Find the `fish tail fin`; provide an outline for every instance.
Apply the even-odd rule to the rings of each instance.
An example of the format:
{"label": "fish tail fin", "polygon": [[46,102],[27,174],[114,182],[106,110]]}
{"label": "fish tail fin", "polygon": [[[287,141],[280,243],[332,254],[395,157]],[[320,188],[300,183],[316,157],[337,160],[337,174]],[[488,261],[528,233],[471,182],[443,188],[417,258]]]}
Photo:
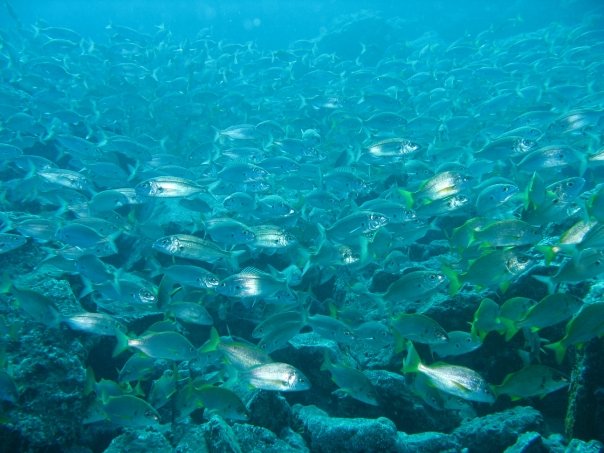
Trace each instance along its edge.
{"label": "fish tail fin", "polygon": [[558,251],[558,247],[549,245],[537,245],[536,244],[535,249],[540,252],[544,255],[545,264],[548,265],[552,262],[556,255]]}
{"label": "fish tail fin", "polygon": [[511,340],[516,334],[519,330],[515,323],[511,320],[506,318],[501,318],[500,321],[503,326],[503,327],[500,332],[500,333],[504,335],[505,339],[506,342]]}
{"label": "fish tail fin", "polygon": [[394,353],[397,354],[402,352],[405,351],[406,347],[407,341],[406,339],[395,332],[394,335],[395,342],[394,343]]}
{"label": "fish tail fin", "polygon": [[204,353],[216,351],[220,342],[220,337],[216,328],[212,326],[210,333],[210,337],[207,342],[203,344],[199,350],[199,352]]}
{"label": "fish tail fin", "polygon": [[479,329],[476,325],[476,322],[472,322],[470,332],[473,338],[479,338],[481,342],[484,342],[484,340],[488,333],[488,331],[484,331]]}
{"label": "fish tail fin", "polygon": [[452,295],[456,294],[460,289],[462,285],[460,279],[460,275],[452,268],[445,264],[443,264],[441,268],[442,271],[449,281],[449,294]]}
{"label": "fish tail fin", "polygon": [[503,281],[499,286],[499,288],[502,294],[504,294],[507,290],[509,287],[511,283],[511,281]]}
{"label": "fish tail fin", "polygon": [[239,270],[240,269],[239,258],[241,255],[245,253],[245,250],[236,250],[231,252],[230,251],[229,260],[229,266],[235,271]]}
{"label": "fish tail fin", "polygon": [[414,373],[418,371],[421,361],[419,356],[413,344],[414,343],[409,342],[407,350],[407,355],[404,361],[403,366],[403,373]]}
{"label": "fish tail fin", "polygon": [[559,364],[561,364],[565,356],[567,348],[563,345],[561,341],[558,341],[558,342],[547,345],[545,345],[545,348],[553,350],[555,355],[556,361]]}
{"label": "fish tail fin", "polygon": [[546,286],[548,290],[548,294],[554,294],[556,291],[556,285],[552,278],[548,276],[536,275],[532,275],[533,278],[538,281],[542,283]]}
{"label": "fish tail fin", "polygon": [[5,294],[10,292],[12,287],[13,287],[13,283],[7,270],[1,274],[3,275],[2,276],[0,282],[0,294]]}
{"label": "fish tail fin", "polygon": [[91,393],[95,390],[95,387],[96,381],[93,369],[90,366],[86,368],[86,380],[84,390],[84,395],[87,395]]}
{"label": "fish tail fin", "polygon": [[313,254],[317,254],[321,249],[327,238],[327,235],[325,227],[321,224],[317,222],[317,228],[319,236],[317,242],[315,242],[319,245],[317,246],[313,249],[311,253]]}
{"label": "fish tail fin", "polygon": [[92,283],[89,279],[81,277],[81,280],[83,284],[83,287],[78,296],[80,300],[89,295],[95,291],[94,287]]}
{"label": "fish tail fin", "polygon": [[408,209],[412,208],[414,204],[413,192],[407,191],[403,189],[399,189],[399,195],[401,196],[403,203],[406,207]]}
{"label": "fish tail fin", "polygon": [[220,143],[222,142],[222,138],[221,131],[217,128],[212,126],[213,131],[214,129],[214,133],[213,142],[216,143]]}
{"label": "fish tail fin", "polygon": [[129,341],[128,343],[129,338],[126,334],[119,330],[118,329],[115,336],[117,341],[117,342],[112,354],[112,357],[116,357],[118,356],[129,347]]}
{"label": "fish tail fin", "polygon": [[328,351],[325,351],[324,354],[324,359],[320,368],[320,371],[330,371],[332,367],[332,363]]}

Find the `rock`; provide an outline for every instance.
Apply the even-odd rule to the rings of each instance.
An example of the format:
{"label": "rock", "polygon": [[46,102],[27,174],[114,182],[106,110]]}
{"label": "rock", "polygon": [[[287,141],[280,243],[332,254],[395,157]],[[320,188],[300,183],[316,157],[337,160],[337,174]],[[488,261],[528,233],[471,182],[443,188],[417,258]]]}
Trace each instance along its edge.
{"label": "rock", "polygon": [[565,453],[566,447],[566,442],[564,438],[561,434],[556,433],[542,439],[543,443],[545,447],[549,453]]}
{"label": "rock", "polygon": [[543,440],[540,434],[535,432],[526,432],[519,437],[515,444],[509,447],[505,451],[505,453],[548,453],[548,449],[544,446]]}
{"label": "rock", "polygon": [[460,451],[460,447],[454,437],[447,434],[435,432],[427,432],[409,435],[399,431],[397,439],[397,447],[396,451],[399,453],[430,453],[453,452]]}
{"label": "rock", "polygon": [[573,439],[567,444],[563,436],[559,434],[553,434],[543,440],[545,448],[548,453],[604,453],[604,446],[599,441],[595,440],[588,441],[588,442],[577,439]]}
{"label": "rock", "polygon": [[205,437],[209,451],[216,453],[242,453],[243,451],[232,428],[219,416],[215,415],[204,425]]}
{"label": "rock", "polygon": [[123,452],[136,453],[164,453],[172,450],[172,447],[165,437],[160,432],[139,430],[133,431],[130,430],[113,439],[111,443],[104,453],[119,453]]}
{"label": "rock", "polygon": [[6,355],[13,379],[19,390],[19,403],[7,408],[4,414],[5,421],[0,425],[0,436],[3,440],[3,445],[16,447],[12,451],[47,449],[75,444],[81,435],[82,420],[86,412],[88,399],[83,393],[86,381],[85,368],[86,353],[80,342],[58,329],[51,329],[39,324],[26,322],[16,339],[7,344]]}
{"label": "rock", "polygon": [[587,441],[583,441],[578,439],[572,439],[566,448],[565,453],[600,453],[604,452],[604,445],[600,442],[596,440]]}
{"label": "rock", "polygon": [[469,420],[454,430],[453,435],[462,448],[466,448],[471,452],[483,452],[487,444],[490,451],[503,451],[508,447],[514,444],[520,434],[529,431],[540,431],[543,426],[543,417],[540,412],[531,407],[520,406],[508,410]]}
{"label": "rock", "polygon": [[277,392],[259,391],[252,396],[247,405],[247,408],[250,414],[250,423],[259,426],[266,428],[274,433],[278,433],[291,424],[291,408],[285,398]]}
{"label": "rock", "polygon": [[282,430],[280,434],[280,438],[284,440],[287,444],[294,448],[298,451],[303,453],[309,451],[303,438],[300,434],[294,431],[289,427],[283,430]]}
{"label": "rock", "polygon": [[205,453],[209,452],[206,440],[206,432],[205,425],[188,425],[185,433],[179,441],[173,452],[175,453]]}
{"label": "rock", "polygon": [[349,419],[330,417],[326,413],[315,406],[308,406],[294,405],[293,410],[294,419],[304,431],[303,435],[307,442],[311,451],[319,453],[342,452],[352,453],[357,452],[391,452],[396,450],[397,432],[394,423],[387,418],[369,419],[359,418]]}
{"label": "rock", "polygon": [[242,451],[246,452],[277,453],[296,453],[303,452],[308,450],[304,445],[302,450],[299,444],[290,445],[287,441],[279,438],[272,432],[265,428],[246,424],[237,424],[233,426],[233,431],[237,437]]}
{"label": "rock", "polygon": [[[569,391],[567,411],[565,419],[565,433],[567,438],[594,439],[604,441],[604,433],[602,429],[602,422],[604,418],[604,397],[600,388],[604,378],[604,356],[603,349],[604,339],[592,339],[581,350],[575,349],[576,361],[572,371]],[[567,353],[571,356],[572,350]]]}

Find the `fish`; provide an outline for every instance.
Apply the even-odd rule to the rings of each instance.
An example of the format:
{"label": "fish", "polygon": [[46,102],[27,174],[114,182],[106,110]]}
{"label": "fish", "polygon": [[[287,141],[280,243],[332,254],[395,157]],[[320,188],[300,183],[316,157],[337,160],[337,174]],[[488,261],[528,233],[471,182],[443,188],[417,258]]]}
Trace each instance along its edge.
{"label": "fish", "polygon": [[487,249],[483,252],[475,259],[471,260],[465,272],[459,273],[445,265],[442,271],[449,281],[449,292],[454,295],[465,282],[471,283],[480,287],[499,287],[502,291],[506,290],[515,278],[528,270],[535,265],[535,260],[512,247],[507,247],[496,249]]}
{"label": "fish", "polygon": [[133,428],[144,428],[150,426],[159,426],[160,417],[156,410],[144,400],[135,396],[129,395],[121,395],[121,396],[108,397],[107,401],[102,403],[102,410],[107,420],[119,426]]}
{"label": "fish", "polygon": [[319,314],[306,316],[305,324],[309,326],[317,333],[323,337],[343,344],[352,344],[355,340],[354,331],[344,322],[333,317]]}
{"label": "fish", "polygon": [[213,242],[192,235],[180,234],[176,234],[159,238],[153,243],[152,248],[157,251],[171,256],[189,259],[213,264],[219,261],[224,262],[229,265],[234,269],[238,268],[238,256],[244,252],[240,250],[230,252],[222,249]]}
{"label": "fish", "polygon": [[216,275],[202,267],[191,265],[181,265],[175,264],[173,265],[162,269],[163,274],[175,281],[183,285],[201,289],[209,289],[219,286],[220,280]]}
{"label": "fish", "polygon": [[444,357],[462,355],[473,351],[481,347],[482,343],[479,337],[475,336],[470,332],[460,331],[451,331],[447,333],[447,343],[439,343],[431,344],[430,347],[431,352],[440,358]]}
{"label": "fish", "polygon": [[177,375],[171,370],[166,370],[161,377],[153,381],[147,397],[148,402],[156,409],[160,409],[168,403],[176,392],[177,388]]}
{"label": "fish", "polygon": [[20,235],[8,233],[0,233],[0,254],[8,253],[21,247],[27,243],[27,237],[23,235]]}
{"label": "fish", "polygon": [[398,302],[402,300],[418,300],[436,291],[438,288],[446,283],[446,279],[443,273],[425,270],[418,270],[406,273],[390,285],[387,290],[383,295],[385,300],[393,302]]}
{"label": "fish", "polygon": [[206,188],[199,185],[192,181],[182,178],[170,176],[159,176],[143,181],[136,185],[134,189],[136,194],[140,197],[163,198],[171,198],[188,197],[203,192],[207,192]]}
{"label": "fish", "polygon": [[338,220],[326,230],[326,236],[331,240],[339,243],[348,244],[352,241],[356,241],[363,236],[370,237],[380,228],[386,226],[390,220],[387,217],[379,213],[368,211],[359,211],[343,217]]}
{"label": "fish", "polygon": [[210,333],[210,337],[206,343],[200,348],[200,353],[206,353],[218,351],[226,356],[230,364],[239,370],[246,370],[256,366],[273,362],[272,358],[263,350],[253,344],[246,342],[239,342],[229,338],[221,338],[218,334],[217,330],[213,327]]}
{"label": "fish", "polygon": [[242,298],[270,297],[279,292],[289,292],[286,280],[281,280],[267,273],[263,272],[251,267],[247,267],[237,274],[234,274],[221,281],[215,288],[218,293],[231,297]]}
{"label": "fish", "polygon": [[273,362],[252,367],[248,369],[240,374],[241,378],[246,381],[255,388],[270,391],[293,392],[304,391],[310,389],[310,382],[306,376],[299,370],[291,365],[286,363]]}
{"label": "fish", "polygon": [[431,345],[436,344],[444,344],[448,343],[449,339],[447,332],[435,321],[430,317],[420,314],[403,314],[394,317],[391,321],[391,327],[394,333],[408,340],[414,341]]}
{"label": "fish", "polygon": [[537,396],[542,398],[549,394],[566,387],[569,385],[567,377],[560,371],[544,365],[538,364],[531,364],[518,371],[508,374],[500,385],[493,386],[494,393],[498,396],[503,395],[508,395],[514,401],[533,397]]}
{"label": "fish", "polygon": [[474,229],[474,236],[470,244],[475,241],[480,243],[480,246],[485,248],[492,247],[512,247],[526,245],[536,244],[543,238],[538,228],[518,219],[507,219],[498,221]]}
{"label": "fish", "polygon": [[204,326],[209,326],[213,325],[214,321],[211,315],[201,304],[192,302],[172,302],[164,307],[165,312],[172,315],[179,321],[192,324]]}
{"label": "fish", "polygon": [[55,169],[51,168],[40,170],[36,174],[52,185],[76,190],[86,192],[93,193],[93,184],[86,176],[78,172],[66,169],[59,168]]}
{"label": "fish", "polygon": [[243,192],[235,192],[225,197],[222,202],[223,207],[227,210],[239,214],[243,214],[250,215],[256,208],[256,200],[251,194]]}
{"label": "fish", "polygon": [[4,290],[9,290],[14,296],[16,300],[18,308],[23,311],[36,322],[41,323],[49,327],[58,327],[63,320],[63,317],[57,306],[53,300],[41,293],[12,285]]}
{"label": "fish", "polygon": [[516,322],[516,328],[529,328],[534,331],[557,324],[570,318],[582,307],[583,302],[577,297],[567,293],[557,293],[546,296],[534,305],[530,307],[522,318]]}
{"label": "fish", "polygon": [[278,329],[273,330],[262,336],[257,344],[258,347],[267,353],[270,354],[278,350],[286,348],[289,344],[289,340],[299,333],[304,324],[301,322],[293,321],[291,322],[285,322],[280,325]]}
{"label": "fish", "polygon": [[401,138],[390,138],[373,143],[365,148],[367,153],[373,158],[379,159],[396,157],[401,158],[408,158],[421,150],[421,145],[410,140]]}
{"label": "fish", "polygon": [[536,141],[529,138],[525,138],[520,136],[507,135],[486,143],[481,149],[477,151],[477,156],[484,158],[495,160],[502,160],[516,157],[527,153],[535,149],[537,145]]}
{"label": "fish", "polygon": [[285,199],[278,195],[266,195],[258,199],[256,208],[257,210],[254,214],[254,216],[263,220],[269,220],[273,221],[276,219],[282,219],[290,217],[294,215],[295,211],[288,203]]}
{"label": "fish", "polygon": [[204,229],[209,235],[213,241],[228,246],[232,246],[242,244],[247,244],[255,241],[256,236],[252,229],[240,222],[236,220],[228,218],[213,218],[204,224]]}
{"label": "fish", "polygon": [[[507,299],[497,310],[498,314],[496,322],[502,326],[505,332],[505,340],[508,341],[517,333],[518,329],[516,326],[518,322],[525,317],[528,312],[537,302],[532,299],[520,296]],[[499,328],[499,332],[502,333],[502,332]]]}
{"label": "fish", "polygon": [[339,391],[357,400],[373,406],[379,406],[377,391],[366,376],[361,371],[343,364],[335,364],[330,361],[329,353],[325,353],[325,358],[320,370],[327,370],[331,375],[332,381],[339,387]]}
{"label": "fish", "polygon": [[384,348],[394,345],[394,337],[386,323],[379,321],[367,321],[360,325],[353,330],[354,337],[360,341],[366,342],[377,348]]}
{"label": "fish", "polygon": [[217,414],[226,419],[236,421],[245,421],[249,419],[249,414],[240,398],[232,391],[227,388],[207,384],[198,386],[192,382],[179,391],[176,404],[181,415],[185,415],[199,408],[203,408],[213,414]]}
{"label": "fish", "polygon": [[153,374],[155,370],[154,366],[156,361],[156,359],[147,355],[142,352],[136,352],[130,356],[119,371],[117,382],[122,383],[136,381],[144,381],[149,379]]}
{"label": "fish", "polygon": [[556,342],[545,345],[546,348],[554,352],[557,363],[561,363],[569,346],[585,343],[591,339],[604,335],[604,319],[602,315],[604,312],[604,303],[584,304],[579,311],[566,324],[564,337]]}
{"label": "fish", "polygon": [[180,334],[175,332],[159,332],[150,334],[137,338],[128,338],[127,342],[121,347],[114,350],[114,356],[120,355],[125,348],[132,347],[154,358],[178,361],[191,360],[198,356],[198,351],[190,342],[187,338]]}
{"label": "fish", "polygon": [[401,195],[408,199],[407,208],[415,207],[459,194],[469,188],[473,178],[460,172],[450,171],[446,171],[438,173],[424,181],[416,193],[409,194],[401,190]]}
{"label": "fish", "polygon": [[466,400],[491,404],[495,402],[495,397],[488,383],[476,372],[468,368],[456,365],[452,365],[444,363],[437,363],[430,365],[424,365],[421,361],[419,356],[411,344],[404,364],[404,373],[421,373],[426,376],[435,387],[444,392],[461,398]]}
{"label": "fish", "polygon": [[[500,332],[506,328],[500,317],[501,310],[499,304],[490,298],[483,298],[473,316],[473,320],[471,324],[471,335],[479,338],[482,340],[492,331]],[[523,311],[519,316],[523,317],[525,313]]]}
{"label": "fish", "polygon": [[135,206],[143,203],[143,198],[141,198],[133,188],[123,188],[119,189],[111,189],[98,192],[91,198],[88,204],[90,211],[97,214],[115,210],[127,206]]}
{"label": "fish", "polygon": [[260,181],[266,178],[269,174],[265,169],[256,165],[249,163],[242,162],[240,163],[230,163],[216,174],[220,181],[231,183],[240,183],[242,184]]}
{"label": "fish", "polygon": [[105,248],[117,252],[117,246],[113,243],[114,237],[108,237],[101,234],[95,229],[80,223],[73,222],[60,227],[56,232],[56,238],[66,244],[85,249],[94,249],[98,247]]}
{"label": "fish", "polygon": [[252,332],[252,338],[260,339],[278,331],[283,330],[284,326],[287,326],[291,324],[298,324],[299,326],[298,331],[304,326],[304,320],[303,313],[298,310],[287,310],[278,312],[270,316],[258,323]]}
{"label": "fish", "polygon": [[255,248],[264,249],[271,251],[286,249],[292,247],[297,244],[297,239],[293,234],[288,232],[279,226],[267,224],[268,225],[257,225],[250,228],[254,236],[254,240],[248,245]]}
{"label": "fish", "polygon": [[111,316],[103,313],[82,313],[66,317],[61,321],[72,329],[85,332],[103,336],[112,336],[116,337],[118,345],[115,347],[119,349],[124,343],[127,343],[126,326]]}

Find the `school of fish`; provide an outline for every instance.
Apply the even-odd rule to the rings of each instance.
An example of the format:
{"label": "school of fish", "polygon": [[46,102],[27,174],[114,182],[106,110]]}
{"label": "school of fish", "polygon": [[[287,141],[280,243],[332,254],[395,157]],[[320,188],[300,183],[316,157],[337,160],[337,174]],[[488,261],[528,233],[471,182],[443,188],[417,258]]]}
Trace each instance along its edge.
{"label": "school of fish", "polygon": [[[167,423],[159,411],[171,401],[180,418],[202,408],[234,421],[248,419],[245,401],[249,388],[283,392],[312,390],[312,377],[324,373],[341,395],[378,408],[384,401],[364,371],[387,350],[391,356],[382,367],[407,375],[407,384],[427,405],[451,411],[452,399],[490,404],[503,394],[514,400],[542,396],[567,386],[567,351],[604,334],[604,303],[587,299],[588,289],[604,271],[604,79],[604,30],[588,22],[572,28],[558,24],[522,35],[490,29],[449,43],[429,32],[382,49],[364,42],[351,57],[328,44],[364,20],[363,16],[345,21],[315,40],[298,41],[281,50],[261,50],[253,43],[226,43],[203,31],[195,39],[177,40],[165,26],[149,34],[116,25],[107,26],[105,40],[92,40],[72,30],[43,24],[0,31],[0,259],[35,249],[32,274],[68,282],[81,309],[68,311],[50,296],[27,288],[27,275],[15,275],[4,265],[2,293],[25,318],[51,329],[67,326],[73,336],[114,337],[114,359],[128,357],[114,381],[89,371],[89,390],[97,395],[86,422],[109,421],[119,426],[138,427]],[[459,355],[478,353],[487,335],[500,335],[525,363],[501,382],[487,382],[484,371],[456,364]],[[320,370],[286,361],[291,338],[309,332],[337,344],[338,357],[326,351]],[[455,321],[437,316],[467,295],[479,295],[472,317]],[[18,384],[5,369],[0,374],[1,397],[18,405]],[[158,359],[178,364],[157,377],[153,365]],[[405,25],[383,21],[394,30]]]}

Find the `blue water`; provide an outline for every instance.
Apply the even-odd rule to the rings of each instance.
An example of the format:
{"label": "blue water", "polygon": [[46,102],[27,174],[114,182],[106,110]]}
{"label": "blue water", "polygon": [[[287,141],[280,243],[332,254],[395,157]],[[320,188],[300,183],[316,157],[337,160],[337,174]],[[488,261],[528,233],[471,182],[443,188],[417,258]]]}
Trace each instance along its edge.
{"label": "blue water", "polygon": [[[452,40],[482,31],[490,27],[506,29],[512,23],[518,32],[529,32],[556,21],[567,24],[576,24],[587,14],[596,14],[603,9],[599,0],[566,0],[544,1],[534,0],[494,1],[466,0],[444,1],[435,0],[419,1],[381,1],[377,2],[332,0],[295,0],[284,2],[279,0],[213,1],[159,0],[84,2],[76,0],[69,1],[51,0],[12,1],[14,10],[24,23],[33,23],[40,19],[51,25],[71,28],[93,38],[103,36],[103,29],[110,23],[125,25],[138,30],[150,32],[158,25],[163,24],[180,38],[190,37],[207,27],[215,38],[238,42],[254,41],[268,48],[285,48],[292,40],[313,38],[330,27],[339,16],[364,11],[379,12],[385,17],[397,17],[409,24],[407,38],[416,36],[427,30],[433,30]],[[0,26],[11,26],[11,19],[3,13],[0,18]]]}

